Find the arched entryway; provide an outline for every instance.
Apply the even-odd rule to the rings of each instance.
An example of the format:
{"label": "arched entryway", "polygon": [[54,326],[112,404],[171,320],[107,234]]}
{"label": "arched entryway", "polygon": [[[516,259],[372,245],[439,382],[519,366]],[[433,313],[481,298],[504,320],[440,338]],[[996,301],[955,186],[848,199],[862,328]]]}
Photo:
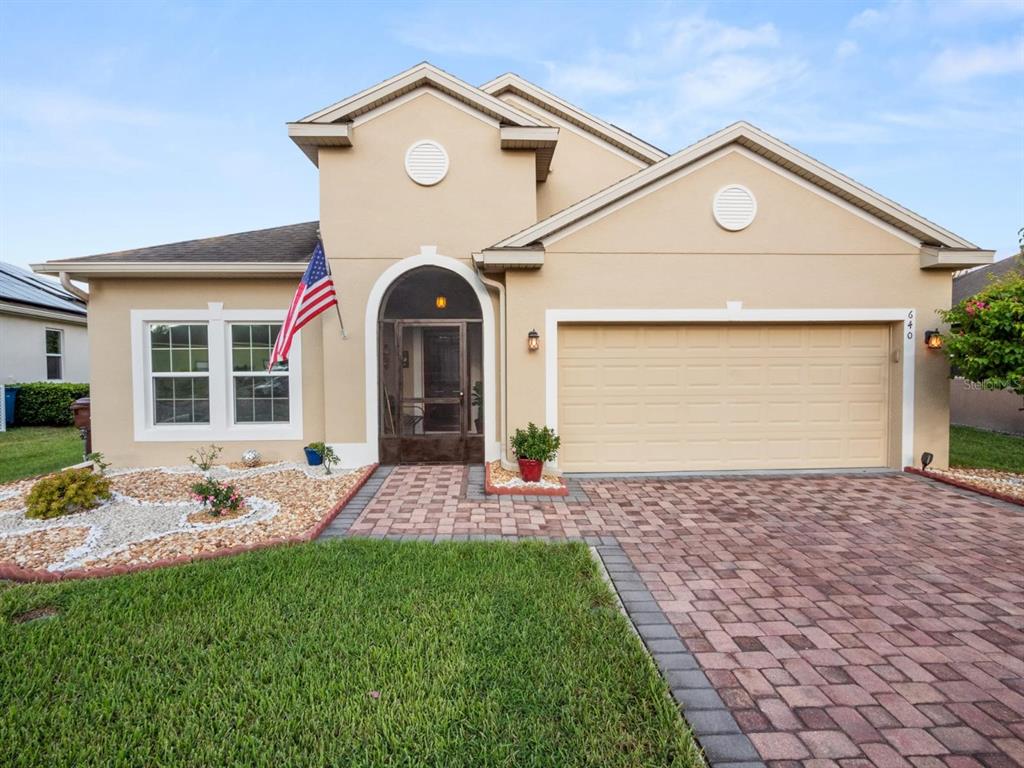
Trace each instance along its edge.
{"label": "arched entryway", "polygon": [[379,448],[382,463],[438,462],[478,462],[484,460],[483,413],[483,349],[482,310],[475,291],[460,275],[439,266],[422,266],[403,273],[389,287],[381,303],[378,320]]}

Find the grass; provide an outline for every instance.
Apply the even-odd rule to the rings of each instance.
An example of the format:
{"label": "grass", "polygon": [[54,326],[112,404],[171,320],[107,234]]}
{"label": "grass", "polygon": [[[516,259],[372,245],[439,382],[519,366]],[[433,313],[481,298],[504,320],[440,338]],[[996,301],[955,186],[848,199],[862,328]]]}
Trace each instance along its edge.
{"label": "grass", "polygon": [[[0,764],[14,766],[244,765],[259,766],[699,766],[702,759],[655,668],[621,615],[586,548],[582,544],[430,543],[352,540],[295,546],[122,577],[54,585],[26,585],[0,592]],[[52,605],[58,617],[16,624],[17,615]]]}
{"label": "grass", "polygon": [[55,471],[82,461],[83,445],[77,429],[73,427],[16,427],[0,433],[0,483],[21,479]]}
{"label": "grass", "polygon": [[950,426],[950,466],[997,469],[1024,474],[1024,438],[962,426]]}

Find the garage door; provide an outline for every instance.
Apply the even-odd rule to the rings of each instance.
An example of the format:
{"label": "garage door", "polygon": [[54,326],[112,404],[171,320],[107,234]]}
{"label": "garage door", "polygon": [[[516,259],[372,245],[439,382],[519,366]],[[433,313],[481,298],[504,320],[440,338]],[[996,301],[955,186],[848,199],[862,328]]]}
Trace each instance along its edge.
{"label": "garage door", "polygon": [[559,327],[558,425],[563,445],[558,464],[566,471],[640,471],[886,467],[889,424],[889,331],[886,325],[839,324],[709,325],[627,325],[564,325]]}

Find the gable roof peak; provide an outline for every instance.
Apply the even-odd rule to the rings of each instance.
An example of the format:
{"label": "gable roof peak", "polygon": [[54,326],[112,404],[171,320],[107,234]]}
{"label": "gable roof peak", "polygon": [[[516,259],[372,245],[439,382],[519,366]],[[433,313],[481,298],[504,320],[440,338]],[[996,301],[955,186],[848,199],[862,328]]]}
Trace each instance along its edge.
{"label": "gable roof peak", "polygon": [[575,126],[650,165],[667,157],[667,153],[627,131],[588,112],[515,73],[509,71],[480,86],[481,90],[496,97],[506,93],[510,93]]}
{"label": "gable roof peak", "polygon": [[794,148],[742,119],[649,166],[499,242],[494,247],[529,247],[577,222],[584,220],[606,207],[703,158],[734,144],[755,153],[786,170],[799,176],[915,239],[925,246],[971,251],[979,251],[978,246],[915,213]]}
{"label": "gable roof peak", "polygon": [[387,79],[329,106],[312,113],[294,122],[298,124],[323,124],[351,122],[355,118],[419,88],[430,87],[442,92],[472,107],[496,120],[501,124],[519,127],[543,127],[541,123],[510,105],[432,64],[427,61],[423,61]]}

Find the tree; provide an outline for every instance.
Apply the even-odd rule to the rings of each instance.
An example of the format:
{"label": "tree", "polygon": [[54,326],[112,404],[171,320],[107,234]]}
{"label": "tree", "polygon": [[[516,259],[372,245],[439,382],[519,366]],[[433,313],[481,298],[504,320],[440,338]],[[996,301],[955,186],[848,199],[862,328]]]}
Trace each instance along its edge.
{"label": "tree", "polygon": [[957,374],[988,389],[1009,389],[1024,396],[1024,272],[1017,270],[1009,273],[992,283],[973,297],[969,297],[947,311],[940,312],[942,318],[950,327],[950,332],[945,336],[943,347],[953,368]]}

